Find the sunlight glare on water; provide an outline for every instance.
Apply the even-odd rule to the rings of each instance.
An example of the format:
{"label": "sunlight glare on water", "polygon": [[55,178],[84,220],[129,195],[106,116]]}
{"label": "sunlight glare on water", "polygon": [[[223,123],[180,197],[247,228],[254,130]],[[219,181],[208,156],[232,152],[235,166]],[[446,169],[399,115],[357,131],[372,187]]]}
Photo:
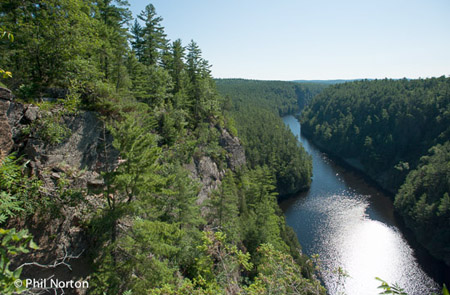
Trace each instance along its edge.
{"label": "sunlight glare on water", "polygon": [[[299,137],[302,143],[313,158],[313,180],[310,190],[305,194],[282,205],[284,209],[287,223],[294,228],[305,253],[309,255],[319,254],[321,270],[320,274],[330,295],[342,294],[351,295],[372,295],[381,293],[377,288],[381,283],[374,278],[379,277],[390,283],[397,283],[404,288],[409,295],[424,295],[439,290],[436,282],[424,272],[416,260],[414,252],[398,229],[393,214],[392,203],[389,198],[368,185],[348,176],[345,171],[337,170],[336,166],[321,153],[308,143],[306,139]],[[296,119],[291,116],[286,116],[284,121],[296,135],[300,135],[300,127]],[[337,269],[341,269],[349,276],[344,276]]]}

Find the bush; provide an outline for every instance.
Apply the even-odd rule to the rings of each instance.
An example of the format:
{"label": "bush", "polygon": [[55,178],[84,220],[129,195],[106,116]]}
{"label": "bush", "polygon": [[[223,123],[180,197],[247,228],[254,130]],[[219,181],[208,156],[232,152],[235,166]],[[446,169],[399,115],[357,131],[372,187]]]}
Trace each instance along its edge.
{"label": "bush", "polygon": [[8,218],[23,214],[27,215],[33,213],[37,207],[39,207],[46,202],[46,199],[40,197],[39,189],[42,184],[39,180],[34,177],[29,178],[25,176],[24,170],[26,165],[27,164],[19,165],[21,159],[16,159],[14,155],[10,155],[4,159],[0,168],[0,223],[5,222]]}

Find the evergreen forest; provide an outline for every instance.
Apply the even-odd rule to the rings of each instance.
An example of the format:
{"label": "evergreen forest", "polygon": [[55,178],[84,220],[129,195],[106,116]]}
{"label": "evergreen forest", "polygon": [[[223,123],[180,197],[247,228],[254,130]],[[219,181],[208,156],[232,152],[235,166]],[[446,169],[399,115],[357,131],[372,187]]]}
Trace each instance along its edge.
{"label": "evergreen forest", "polygon": [[[0,294],[90,294],[94,295],[185,294],[286,294],[325,295],[324,276],[319,279],[320,261],[317,255],[304,255],[295,232],[287,223],[278,203],[282,199],[308,191],[312,181],[312,159],[280,117],[294,114],[301,122],[301,132],[322,150],[363,173],[394,197],[394,207],[420,243],[435,257],[450,266],[450,78],[444,76],[424,79],[262,81],[239,79],[215,79],[198,43],[168,36],[154,5],[148,4],[134,19],[127,0],[0,0]],[[89,288],[80,291],[49,287],[27,288],[26,278],[89,281]],[[385,294],[405,294],[400,287],[378,279]],[[339,266],[334,274],[345,282],[346,272]]]}
{"label": "evergreen forest", "polygon": [[275,174],[278,191],[281,195],[290,195],[308,189],[312,175],[311,158],[298,143],[295,137],[281,120],[280,116],[297,113],[317,94],[326,86],[319,84],[312,84],[276,81],[261,81],[237,79],[217,79],[216,84],[218,90],[227,102],[227,109],[236,126],[238,134],[244,145],[248,163],[251,167],[266,166]]}
{"label": "evergreen forest", "polygon": [[[316,277],[314,260],[302,254],[296,235],[287,225],[277,203],[277,194],[307,189],[311,176],[310,159],[297,145],[292,135],[279,123],[277,115],[265,108],[252,111],[253,102],[233,103],[220,95],[211,76],[209,63],[203,58],[201,49],[195,41],[184,43],[179,39],[171,40],[166,34],[154,6],[150,4],[133,20],[126,0],[42,0],[38,1],[1,1],[0,8],[2,89],[11,89],[13,98],[6,103],[10,112],[23,108],[25,115],[12,130],[13,146],[2,158],[0,185],[1,259],[0,286],[2,294],[18,294],[27,291],[13,281],[40,273],[37,263],[50,265],[49,261],[38,260],[53,250],[82,249],[82,269],[88,269],[90,294],[326,294]],[[91,131],[100,130],[97,150],[83,153],[80,168],[68,165],[70,157],[82,144],[70,146],[77,134],[74,128],[86,121],[91,122]],[[308,101],[320,88],[306,88],[292,84],[285,94],[295,99],[280,105],[279,113],[296,112],[299,100]],[[52,153],[68,145],[71,149],[63,160],[51,158]],[[246,150],[247,161],[240,156],[239,165],[235,165],[240,140],[236,136],[240,137]],[[79,183],[88,175],[99,175],[87,187]],[[53,226],[62,228],[69,221],[72,231],[52,230]],[[245,116],[255,124],[264,123],[252,132]],[[30,272],[21,262],[33,264],[38,269]],[[91,166],[86,165],[97,152],[99,160]],[[78,241],[69,240],[74,233],[80,233]],[[265,147],[266,139],[274,144]],[[232,141],[235,149],[228,149]],[[203,189],[207,181],[210,189]],[[67,265],[64,259],[58,263]]]}
{"label": "evergreen forest", "polygon": [[395,208],[403,217],[407,226],[412,229],[421,243],[436,257],[450,264],[450,252],[448,246],[450,242],[449,228],[450,224],[449,196],[450,188],[449,142],[450,138],[450,78],[440,77],[414,80],[392,80],[388,79],[371,81],[365,80],[331,86],[318,95],[306,106],[300,117],[302,132],[323,149],[343,159],[349,164],[366,173],[385,189],[395,194]]}

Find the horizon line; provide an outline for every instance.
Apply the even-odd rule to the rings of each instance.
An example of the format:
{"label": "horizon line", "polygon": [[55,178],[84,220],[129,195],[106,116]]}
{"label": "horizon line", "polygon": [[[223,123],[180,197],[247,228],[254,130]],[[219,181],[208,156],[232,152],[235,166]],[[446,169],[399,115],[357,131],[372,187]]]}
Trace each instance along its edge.
{"label": "horizon line", "polygon": [[447,75],[443,74],[438,76],[416,77],[418,78],[403,77],[397,78],[387,77],[379,78],[381,77],[371,78],[368,77],[364,78],[340,78],[318,79],[261,79],[253,78],[231,77],[214,77],[213,75],[213,79],[224,79],[222,80],[231,79],[249,80],[258,81],[285,81],[289,82],[302,81],[308,82],[309,81],[313,82],[314,81],[350,81],[373,80],[386,80],[384,79],[393,80],[401,80],[403,79],[412,80],[427,79],[444,77],[445,78],[450,77],[450,75]]}

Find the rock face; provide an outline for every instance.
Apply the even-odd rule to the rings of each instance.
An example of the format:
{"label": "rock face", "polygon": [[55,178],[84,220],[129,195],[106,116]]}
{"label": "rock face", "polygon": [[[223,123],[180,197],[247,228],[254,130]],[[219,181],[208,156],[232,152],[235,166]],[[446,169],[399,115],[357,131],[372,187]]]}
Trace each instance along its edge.
{"label": "rock face", "polygon": [[[114,169],[117,165],[119,153],[112,146],[112,137],[106,130],[103,124],[93,112],[82,112],[77,115],[65,116],[63,123],[70,131],[70,135],[59,144],[52,145],[45,142],[35,135],[33,131],[24,132],[24,130],[32,130],[35,122],[42,117],[42,111],[36,106],[13,102],[11,93],[6,89],[0,87],[0,148],[3,157],[14,150],[29,160],[28,166],[31,173],[37,176],[42,182],[42,190],[53,202],[60,202],[56,213],[51,210],[31,217],[26,221],[11,221],[13,226],[20,228],[27,227],[33,235],[35,240],[40,247],[40,251],[33,251],[32,257],[24,257],[25,261],[34,261],[43,264],[50,264],[67,254],[76,256],[81,253],[80,257],[69,262],[72,267],[73,271],[63,266],[56,270],[45,270],[41,268],[31,267],[24,269],[23,275],[31,277],[47,277],[53,274],[60,280],[75,280],[85,278],[89,273],[89,260],[86,255],[89,244],[89,240],[82,224],[97,210],[106,205],[103,196],[85,192],[90,188],[95,189],[101,188],[104,183],[99,172]],[[58,184],[61,180],[68,185],[68,189],[80,192],[83,201],[64,200],[58,191]],[[70,290],[68,294],[84,294],[81,290]],[[19,264],[24,261],[15,261]]]}
{"label": "rock face", "polygon": [[99,176],[97,172],[107,169],[113,169],[117,163],[118,155],[118,151],[112,148],[112,137],[106,130],[103,124],[96,116],[94,112],[82,112],[78,115],[68,116],[64,118],[64,124],[70,131],[70,136],[61,143],[56,145],[51,145],[36,137],[32,134],[24,135],[22,130],[41,117],[41,112],[38,107],[31,105],[26,105],[0,99],[0,105],[1,109],[0,114],[1,133],[0,135],[1,149],[8,153],[13,148],[31,160],[30,165],[41,170],[45,168],[60,170],[59,172],[66,172],[67,169],[74,170],[84,170],[91,180],[92,183],[98,183],[98,180],[90,178]]}
{"label": "rock face", "polygon": [[[65,118],[65,124],[70,130],[71,136],[58,145],[51,146],[39,139],[33,138],[29,139],[24,149],[29,158],[48,167],[67,166],[71,167],[72,169],[83,170],[98,171],[106,168],[111,169],[118,157],[118,152],[111,148],[112,144],[112,137],[105,130],[101,121],[97,119],[94,113],[90,112],[82,112],[81,114],[71,117]],[[25,116],[30,108],[23,114]]]}
{"label": "rock face", "polygon": [[[58,144],[52,145],[42,140],[33,130],[40,119],[48,115],[35,106],[14,102],[10,91],[0,87],[0,142],[1,154],[4,156],[13,151],[25,156],[29,161],[30,172],[38,177],[43,182],[42,186],[50,198],[59,198],[58,183],[63,180],[70,189],[81,190],[83,202],[63,202],[57,213],[45,213],[45,217],[37,214],[26,221],[15,222],[12,226],[29,228],[40,248],[38,252],[33,252],[31,260],[44,264],[50,264],[56,259],[68,254],[76,256],[81,253],[86,253],[89,246],[89,239],[82,224],[96,211],[106,205],[106,200],[101,196],[86,192],[88,188],[101,189],[104,184],[100,172],[113,169],[118,165],[119,153],[112,146],[113,139],[95,113],[86,112],[64,117],[62,122],[70,131],[70,135]],[[234,171],[246,163],[244,150],[238,138],[233,136],[226,129],[220,129],[219,145],[226,151],[227,164],[215,162],[209,155],[201,154],[186,166],[194,180],[200,183],[197,203],[201,204],[208,198],[212,191],[219,187],[228,167]],[[28,268],[22,273],[31,277],[47,277],[54,273],[59,280],[84,279],[89,275],[88,259],[84,254],[79,258],[70,262],[73,271],[63,268],[57,271],[47,271],[37,268]],[[125,233],[130,224],[125,220],[120,220],[117,227]],[[77,294],[83,294],[83,290],[73,291]],[[23,259],[31,261],[29,256]]]}
{"label": "rock face", "polygon": [[229,167],[233,170],[237,169],[246,163],[245,151],[238,138],[231,136],[227,130],[223,129],[221,134],[220,141],[220,145],[225,148],[225,149],[229,154],[227,160]]}
{"label": "rock face", "polygon": [[1,87],[0,88],[0,98],[6,100],[11,101],[13,97],[12,93],[9,89]]}
{"label": "rock face", "polygon": [[220,172],[217,165],[210,157],[204,156],[197,161],[193,161],[189,164],[185,166],[191,173],[192,178],[200,182],[201,186],[200,190],[198,194],[197,204],[201,205],[208,197],[211,192],[219,187],[221,180],[225,173],[224,169]]}
{"label": "rock face", "polygon": [[[190,161],[192,162],[185,166],[191,173],[193,179],[200,182],[201,186],[198,196],[197,203],[202,204],[208,197],[210,193],[218,188],[221,183],[221,179],[225,176],[225,169],[219,169],[219,166],[215,163],[211,157],[203,156],[198,159]],[[246,163],[245,152],[238,138],[231,135],[229,133],[226,129],[222,129],[219,141],[220,145],[227,151],[227,163],[229,168],[234,171],[238,169]]]}
{"label": "rock face", "polygon": [[13,147],[12,133],[11,129],[7,115],[7,112],[10,106],[11,102],[12,96],[11,92],[7,89],[0,87],[0,161],[10,152]]}

